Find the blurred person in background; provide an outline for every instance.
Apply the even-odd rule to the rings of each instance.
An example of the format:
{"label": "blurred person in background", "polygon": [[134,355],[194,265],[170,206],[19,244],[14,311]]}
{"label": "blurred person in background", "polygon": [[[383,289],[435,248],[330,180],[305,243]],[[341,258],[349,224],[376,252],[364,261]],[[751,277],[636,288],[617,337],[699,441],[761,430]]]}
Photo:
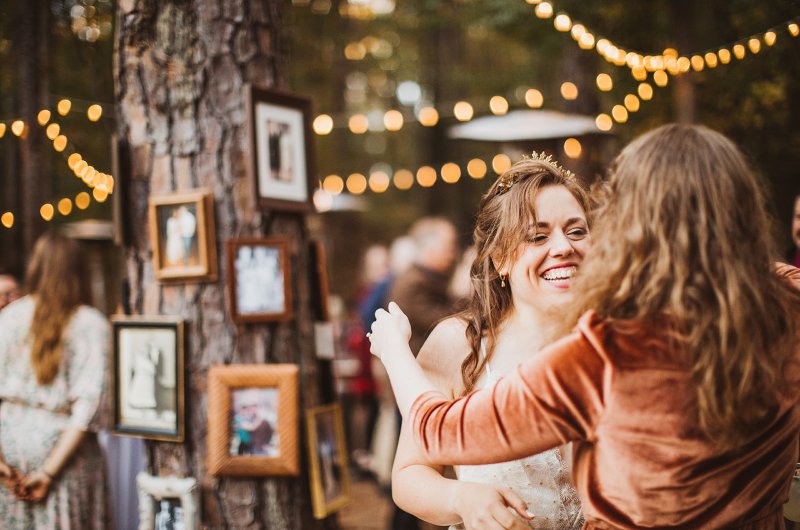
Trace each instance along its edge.
{"label": "blurred person in background", "polygon": [[26,274],[27,295],[6,307],[0,314],[0,480],[5,487],[0,489],[0,520],[5,530],[72,528],[99,530],[110,528],[104,459],[95,434],[99,428],[106,377],[106,363],[109,352],[109,323],[100,312],[89,306],[89,285],[81,250],[77,242],[53,233],[46,233],[36,242]]}
{"label": "blurred person in background", "polygon": [[787,262],[795,266],[800,268],[800,192],[798,192],[795,197],[792,217],[791,230],[791,234],[794,248],[792,249],[787,257]]}
{"label": "blurred person in background", "polygon": [[0,309],[1,309],[22,296],[22,291],[16,277],[10,274],[0,273]]}

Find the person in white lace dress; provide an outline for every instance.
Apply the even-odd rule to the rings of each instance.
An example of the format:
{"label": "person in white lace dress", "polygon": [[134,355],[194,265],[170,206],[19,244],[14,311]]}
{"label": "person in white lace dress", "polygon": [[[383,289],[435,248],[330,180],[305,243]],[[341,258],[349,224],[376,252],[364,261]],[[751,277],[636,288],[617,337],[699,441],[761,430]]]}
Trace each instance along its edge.
{"label": "person in white lace dress", "polygon": [[[471,269],[470,301],[466,310],[437,324],[416,358],[427,375],[442,391],[454,397],[490,385],[526,359],[522,352],[534,351],[547,344],[557,324],[559,309],[571,301],[569,285],[589,246],[589,223],[585,190],[577,179],[548,158],[538,157],[518,162],[492,185],[479,206],[474,236],[477,255]],[[443,477],[444,469],[425,462],[404,424],[393,471],[393,496],[398,506],[435,525],[450,525],[452,529],[524,529],[570,530],[582,527],[583,521],[579,499],[570,479],[569,449],[564,447],[506,463],[456,467],[457,480]]]}

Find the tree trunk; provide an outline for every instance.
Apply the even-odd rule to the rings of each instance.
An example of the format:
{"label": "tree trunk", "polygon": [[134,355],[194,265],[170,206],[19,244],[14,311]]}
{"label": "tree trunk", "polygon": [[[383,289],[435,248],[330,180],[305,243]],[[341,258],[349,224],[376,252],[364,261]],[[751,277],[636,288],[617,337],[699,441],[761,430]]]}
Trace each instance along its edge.
{"label": "tree trunk", "polygon": [[[300,365],[300,410],[319,403],[320,367],[313,350],[313,336],[307,237],[302,216],[257,209],[249,160],[251,153],[248,129],[247,97],[242,89],[247,82],[260,87],[285,87],[286,59],[282,31],[283,2],[279,0],[119,0],[118,7],[115,75],[118,129],[129,165],[120,172],[129,175],[122,201],[130,236],[125,245],[127,273],[130,290],[128,304],[134,314],[183,316],[187,322],[186,369],[188,414],[185,444],[148,442],[149,471],[155,475],[196,476],[202,488],[202,524],[211,528],[262,529],[332,528],[336,522],[312,519],[306,460],[307,449],[301,424],[302,474],[293,478],[242,479],[208,476],[205,465],[207,421],[206,410],[207,371],[214,364],[293,363]],[[155,280],[151,259],[153,245],[145,221],[149,196],[200,187],[210,189],[215,201],[220,281],[197,284],[161,284]],[[269,235],[289,236],[295,320],[289,323],[235,326],[226,308],[224,241],[233,237]]]}

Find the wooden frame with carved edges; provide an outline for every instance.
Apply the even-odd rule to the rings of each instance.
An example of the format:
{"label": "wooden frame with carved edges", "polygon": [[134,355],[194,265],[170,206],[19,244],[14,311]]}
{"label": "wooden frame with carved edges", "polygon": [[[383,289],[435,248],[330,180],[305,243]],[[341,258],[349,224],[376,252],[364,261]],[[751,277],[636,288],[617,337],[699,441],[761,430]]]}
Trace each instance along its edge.
{"label": "wooden frame with carved edges", "polygon": [[310,481],[314,518],[321,519],[342,508],[349,503],[351,497],[348,461],[341,404],[336,403],[306,409],[306,421],[310,462]]}
{"label": "wooden frame with carved edges", "polygon": [[197,480],[191,477],[187,478],[153,476],[141,471],[136,477],[139,505],[139,530],[156,530],[169,527],[180,528],[187,530],[200,530],[200,513],[199,490]]}
{"label": "wooden frame with carved edges", "polygon": [[298,393],[298,366],[293,364],[273,364],[269,365],[217,365],[210,368],[208,376],[208,412],[207,465],[209,474],[220,476],[290,476],[299,474]]}
{"label": "wooden frame with carved edges", "polygon": [[149,220],[153,251],[153,261],[156,278],[163,281],[206,282],[217,281],[217,254],[213,196],[207,190],[198,189],[188,191],[149,197]]}
{"label": "wooden frame with carved edges", "polygon": [[227,241],[227,279],[232,319],[238,323],[249,323],[291,320],[293,314],[292,303],[291,267],[288,252],[289,239],[280,237],[248,238]]}
{"label": "wooden frame with carved edges", "polygon": [[185,362],[184,321],[178,317],[162,316],[112,316],[112,337],[113,354],[112,365],[113,433],[163,441],[182,442],[185,436]]}

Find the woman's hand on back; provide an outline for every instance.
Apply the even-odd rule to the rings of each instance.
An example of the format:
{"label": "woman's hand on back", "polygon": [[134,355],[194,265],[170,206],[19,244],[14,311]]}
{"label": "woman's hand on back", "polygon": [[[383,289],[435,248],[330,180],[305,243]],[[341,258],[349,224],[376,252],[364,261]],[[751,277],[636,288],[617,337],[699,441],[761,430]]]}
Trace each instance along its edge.
{"label": "woman's hand on back", "polygon": [[17,497],[22,500],[32,502],[38,502],[45,499],[52,483],[52,478],[40,470],[36,470],[22,478],[17,488]]}
{"label": "woman's hand on back", "polygon": [[388,311],[381,308],[377,310],[375,314],[376,318],[371,328],[371,332],[367,334],[371,343],[371,351],[374,355],[383,360],[383,356],[390,352],[406,347],[411,337],[411,329],[409,321],[407,317],[395,302],[390,302],[388,306]]}
{"label": "woman's hand on back", "polygon": [[[530,527],[524,522],[533,518],[529,513],[526,503],[515,493],[507,488],[485,484],[466,482],[459,482],[453,502],[453,512],[457,513],[461,518],[466,530],[522,530]],[[519,516],[515,515],[509,508],[513,509]]]}
{"label": "woman's hand on back", "polygon": [[6,488],[9,492],[14,493],[21,477],[19,475],[16,469],[4,462],[0,461],[0,485]]}

